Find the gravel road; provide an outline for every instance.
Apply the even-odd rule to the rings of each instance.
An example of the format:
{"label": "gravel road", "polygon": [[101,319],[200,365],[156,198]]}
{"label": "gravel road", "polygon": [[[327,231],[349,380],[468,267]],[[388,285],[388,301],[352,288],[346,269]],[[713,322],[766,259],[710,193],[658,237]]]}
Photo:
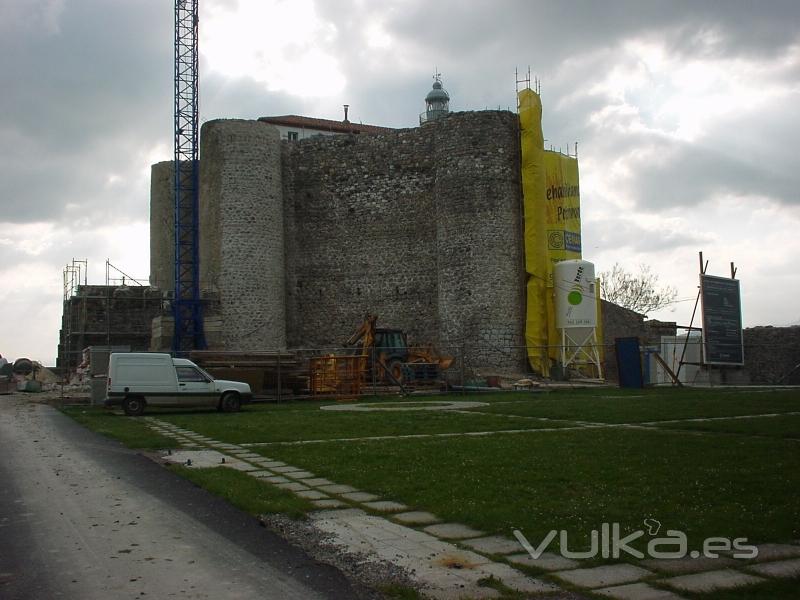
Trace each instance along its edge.
{"label": "gravel road", "polygon": [[84,429],[48,405],[31,402],[31,395],[0,395],[0,599],[25,600],[58,598],[82,600],[128,598],[135,599],[302,599],[363,597],[338,570],[318,562],[258,524],[257,520],[167,471],[141,455]]}

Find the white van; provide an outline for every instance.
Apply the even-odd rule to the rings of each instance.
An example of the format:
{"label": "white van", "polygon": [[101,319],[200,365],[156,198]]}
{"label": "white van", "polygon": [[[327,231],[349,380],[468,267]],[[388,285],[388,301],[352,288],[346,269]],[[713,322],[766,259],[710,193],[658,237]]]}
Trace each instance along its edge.
{"label": "white van", "polygon": [[227,412],[240,411],[241,404],[252,400],[251,388],[247,383],[214,379],[211,375],[187,359],[173,358],[167,353],[112,353],[110,356],[105,406],[121,405],[127,415],[134,416],[142,415],[146,406],[166,407],[209,406]]}

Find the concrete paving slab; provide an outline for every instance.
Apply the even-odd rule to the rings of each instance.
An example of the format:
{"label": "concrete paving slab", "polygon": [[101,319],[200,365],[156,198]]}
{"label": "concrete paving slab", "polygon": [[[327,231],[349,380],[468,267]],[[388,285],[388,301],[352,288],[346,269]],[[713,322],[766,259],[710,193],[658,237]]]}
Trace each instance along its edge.
{"label": "concrete paving slab", "polygon": [[524,593],[544,593],[557,591],[561,588],[551,583],[548,583],[532,577],[528,576],[505,564],[499,563],[489,563],[481,566],[481,569],[500,580],[504,585],[516,591]]}
{"label": "concrete paving slab", "polygon": [[329,485],[316,486],[321,490],[331,494],[337,494],[350,493],[358,491],[357,489],[347,485],[333,484]]}
{"label": "concrete paving slab", "polygon": [[333,509],[342,507],[347,505],[345,503],[339,500],[333,499],[322,499],[318,500],[313,500],[312,503],[315,506],[319,508],[329,509]]}
{"label": "concrete paving slab", "polygon": [[470,551],[461,549],[450,543],[442,541],[431,535],[379,517],[350,510],[315,512],[310,517],[319,529],[331,535],[333,543],[341,546],[347,551],[361,555],[367,562],[389,561],[407,570],[426,596],[439,599],[497,597],[496,590],[478,585],[478,581],[493,576],[505,576],[510,584],[519,589],[541,590],[544,585],[549,592],[556,588],[528,577],[506,565],[490,562],[485,557]]}
{"label": "concrete paving slab", "polygon": [[432,524],[440,521],[440,519],[435,515],[431,513],[422,511],[411,511],[398,514],[391,516],[394,520],[404,524]]}
{"label": "concrete paving slab", "polygon": [[408,510],[408,506],[394,501],[372,501],[370,502],[365,502],[364,506],[370,509],[381,512],[396,512]]}
{"label": "concrete paving slab", "polygon": [[302,498],[313,500],[318,500],[330,498],[325,494],[316,490],[302,490],[296,492],[296,495]]}
{"label": "concrete paving slab", "polygon": [[425,532],[437,537],[448,539],[463,539],[481,536],[483,532],[476,530],[464,525],[456,523],[441,523],[428,526],[423,529]]}
{"label": "concrete paving slab", "polygon": [[310,472],[301,470],[299,471],[285,472],[286,476],[295,479],[304,479],[313,478],[314,474]]}
{"label": "concrete paving slab", "polygon": [[310,490],[308,487],[296,482],[290,482],[288,483],[280,483],[276,484],[279,488],[294,492]]}
{"label": "concrete paving slab", "polygon": [[688,556],[680,559],[649,559],[640,561],[640,565],[649,569],[665,573],[676,575],[685,574],[703,571],[718,570],[731,566],[740,562],[735,559],[721,556],[717,558],[700,557],[694,558]]}
{"label": "concrete paving slab", "polygon": [[280,476],[276,476],[272,476],[264,477],[265,480],[271,483],[276,484],[281,484],[288,483],[291,481],[290,480],[284,477]]}
{"label": "concrete paving slab", "polygon": [[259,470],[259,467],[245,462],[236,461],[224,466],[229,466],[234,469],[245,472],[250,472]]}
{"label": "concrete paving slab", "polygon": [[271,471],[265,470],[260,470],[256,469],[249,472],[250,475],[254,477],[259,477],[261,478],[273,476],[275,475]]}
{"label": "concrete paving slab", "polygon": [[787,578],[800,576],[800,558],[795,558],[776,562],[764,563],[748,567],[748,570],[759,575],[764,575],[772,577]]}
{"label": "concrete paving slab", "polygon": [[754,559],[758,562],[774,561],[776,560],[795,557],[800,557],[800,546],[789,544],[766,543],[757,545],[758,551],[758,556]]}
{"label": "concrete paving slab", "polygon": [[[186,465],[187,461],[191,460],[191,466],[201,468],[211,468],[221,466],[231,467],[235,464],[242,464],[238,460],[214,450],[207,449],[205,450],[173,450],[170,454],[162,453],[162,459],[168,462]],[[221,462],[225,458],[225,463]]]}
{"label": "concrete paving slab", "polygon": [[341,497],[351,501],[360,503],[365,502],[373,502],[379,500],[379,496],[367,492],[355,491],[357,492],[343,493],[342,492]]}
{"label": "concrete paving slab", "polygon": [[556,577],[580,587],[593,588],[607,587],[637,581],[653,574],[649,571],[637,566],[622,563],[589,568],[582,568],[566,571],[553,572]]}
{"label": "concrete paving slab", "polygon": [[461,543],[479,552],[491,554],[509,554],[519,552],[522,548],[518,541],[509,539],[501,536],[487,536],[477,538],[461,540]]}
{"label": "concrete paving slab", "polygon": [[692,592],[705,592],[718,589],[728,589],[762,582],[766,580],[759,577],[743,573],[730,569],[721,569],[723,570],[712,571],[680,576],[659,581],[676,589]]}
{"label": "concrete paving slab", "polygon": [[619,600],[682,600],[682,597],[672,592],[658,589],[644,583],[635,583],[619,586],[603,588],[593,590],[593,592],[602,595]]}
{"label": "concrete paving slab", "polygon": [[265,464],[265,466],[276,472],[282,473],[297,472],[302,471],[296,467],[285,465],[287,466],[269,466]]}
{"label": "concrete paving slab", "polygon": [[527,553],[517,554],[505,557],[507,560],[515,564],[523,565],[540,569],[547,571],[556,571],[574,569],[579,567],[580,563],[575,560],[566,558],[552,553],[544,552],[539,558],[535,559]]}
{"label": "concrete paving slab", "polygon": [[323,478],[309,478],[304,481],[304,483],[313,487],[323,486],[328,485],[333,485],[333,482],[327,479]]}
{"label": "concrete paving slab", "polygon": [[269,461],[271,462],[266,462],[260,463],[263,467],[271,469],[274,469],[279,467],[283,467],[287,466],[286,463],[278,461]]}

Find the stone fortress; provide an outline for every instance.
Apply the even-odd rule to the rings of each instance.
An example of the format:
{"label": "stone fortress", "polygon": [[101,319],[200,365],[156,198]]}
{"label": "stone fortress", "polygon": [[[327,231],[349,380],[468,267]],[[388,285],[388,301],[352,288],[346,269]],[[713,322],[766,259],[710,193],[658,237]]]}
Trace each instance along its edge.
{"label": "stone fortress", "polygon": [[[465,350],[468,364],[512,370],[525,370],[524,336],[525,285],[519,155],[518,115],[508,111],[450,112],[437,79],[420,127],[394,130],[371,127],[368,134],[356,126],[343,135],[283,140],[273,119],[206,121],[200,139],[200,283],[205,305],[206,338],[210,349],[246,351],[340,346],[368,312],[379,315],[379,325],[405,329],[411,343],[433,343],[443,351]],[[173,163],[169,160],[152,166],[151,203],[151,284],[169,292],[173,286]],[[171,329],[163,316],[154,323],[152,349],[169,349]]]}

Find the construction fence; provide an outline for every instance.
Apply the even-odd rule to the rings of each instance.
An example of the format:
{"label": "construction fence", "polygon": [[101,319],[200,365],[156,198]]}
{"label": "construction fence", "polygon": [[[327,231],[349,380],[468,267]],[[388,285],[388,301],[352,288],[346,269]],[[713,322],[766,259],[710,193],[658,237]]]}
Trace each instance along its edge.
{"label": "construction fence", "polygon": [[[747,362],[747,356],[759,357],[777,351],[762,344],[744,344],[745,363],[736,365],[704,364],[703,359],[703,342],[699,335],[664,337],[660,344],[643,344],[636,338],[619,338],[614,342],[587,348],[586,356],[597,355],[603,357],[599,365],[588,359],[577,359],[567,365],[554,364],[545,380],[529,370],[526,359],[530,348],[524,345],[507,346],[468,344],[440,348],[432,362],[405,362],[386,348],[374,348],[363,354],[351,347],[303,348],[288,351],[242,352],[205,351],[192,353],[191,358],[215,377],[249,382],[257,398],[277,401],[304,398],[324,398],[349,399],[372,395],[424,393],[451,394],[531,389],[549,385],[619,385],[623,387],[682,386],[796,385],[800,384],[800,352],[794,348],[793,357],[780,369],[755,373]],[[575,348],[566,348],[566,355],[570,354]],[[762,364],[757,360],[752,364],[757,367]],[[541,350],[554,350],[549,346]]]}

